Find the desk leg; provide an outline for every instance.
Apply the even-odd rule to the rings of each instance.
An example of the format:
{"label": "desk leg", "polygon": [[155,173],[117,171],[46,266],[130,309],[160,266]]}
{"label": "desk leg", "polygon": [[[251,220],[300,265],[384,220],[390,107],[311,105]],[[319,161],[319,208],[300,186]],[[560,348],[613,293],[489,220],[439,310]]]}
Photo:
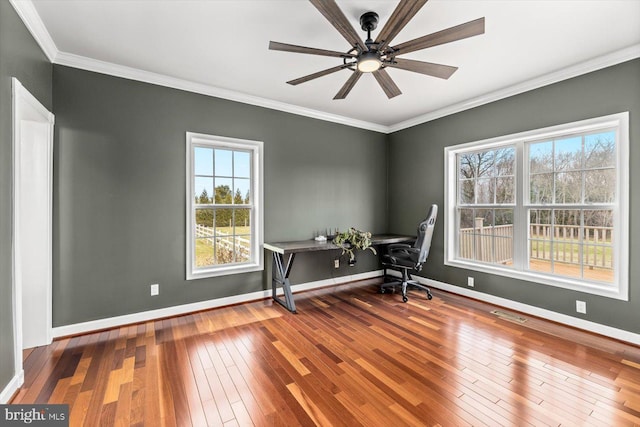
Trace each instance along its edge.
{"label": "desk leg", "polygon": [[[295,304],[291,289],[289,278],[294,258],[295,258],[295,253],[291,253],[289,256],[285,267],[283,254],[273,252],[274,268],[272,276],[272,299],[293,313],[296,313]],[[284,301],[276,295],[278,283],[282,286],[284,293],[285,300]]]}

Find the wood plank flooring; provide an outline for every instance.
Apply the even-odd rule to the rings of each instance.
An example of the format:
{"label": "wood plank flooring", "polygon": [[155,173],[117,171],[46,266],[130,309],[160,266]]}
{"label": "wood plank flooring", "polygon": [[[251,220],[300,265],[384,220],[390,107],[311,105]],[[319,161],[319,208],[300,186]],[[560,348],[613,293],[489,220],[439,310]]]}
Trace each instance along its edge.
{"label": "wood plank flooring", "polygon": [[404,305],[399,294],[379,294],[372,280],[296,294],[297,316],[265,300],[59,340],[25,353],[25,384],[11,403],[69,403],[71,426],[313,426],[380,426],[485,425],[489,426],[562,425],[623,426],[640,425],[640,348],[520,314],[529,319],[521,325],[490,314],[495,306],[436,290],[430,302],[419,291],[411,291],[409,302]]}

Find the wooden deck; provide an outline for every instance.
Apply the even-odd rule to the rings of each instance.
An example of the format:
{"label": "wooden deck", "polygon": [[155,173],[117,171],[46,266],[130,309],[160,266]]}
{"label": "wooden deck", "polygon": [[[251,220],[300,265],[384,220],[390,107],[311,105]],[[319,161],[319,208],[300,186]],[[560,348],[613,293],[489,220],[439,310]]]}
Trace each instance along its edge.
{"label": "wooden deck", "polygon": [[491,315],[492,305],[435,290],[433,300],[427,301],[423,294],[412,290],[408,304],[402,303],[399,294],[378,294],[374,282],[361,282],[297,294],[298,315],[293,315],[265,300],[54,341],[52,345],[25,352],[25,383],[12,403],[69,403],[71,426],[206,426],[385,426],[464,425],[485,426],[566,425],[623,426],[640,425],[640,348],[531,317],[522,325]]}
{"label": "wooden deck", "polygon": [[[613,269],[594,267],[585,267],[584,274],[585,279],[601,281],[608,283],[613,283],[614,278]],[[580,278],[581,276],[580,265],[555,261],[554,265],[553,263],[554,272],[560,275],[576,278]],[[530,268],[535,271],[546,272],[551,272],[551,262],[537,259],[532,259],[530,262]]]}

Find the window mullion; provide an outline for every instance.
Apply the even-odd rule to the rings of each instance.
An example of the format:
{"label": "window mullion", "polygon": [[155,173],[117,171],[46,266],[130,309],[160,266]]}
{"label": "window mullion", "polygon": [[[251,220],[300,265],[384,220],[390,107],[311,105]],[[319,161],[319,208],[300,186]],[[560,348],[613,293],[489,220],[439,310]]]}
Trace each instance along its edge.
{"label": "window mullion", "polygon": [[529,179],[527,178],[529,174],[529,170],[525,154],[525,145],[522,141],[516,144],[515,179],[516,183],[515,187],[516,191],[514,213],[513,239],[514,251],[513,264],[516,270],[524,270],[526,267],[528,256],[529,235],[528,230],[528,212],[526,206],[528,201],[529,187]]}
{"label": "window mullion", "polygon": [[[471,269],[619,299],[628,300],[629,182],[629,113],[620,113],[445,148],[446,265]],[[497,203],[512,199],[498,198],[498,178],[502,172],[491,173],[484,169],[486,159],[492,154],[496,156],[494,165],[502,170],[504,158],[498,151],[511,146],[510,163],[513,167],[513,205]],[[499,215],[512,215],[512,262],[501,264],[504,252],[498,253],[498,242],[505,242],[501,226],[509,222],[508,217],[497,215],[500,209],[512,209],[511,213],[502,211]],[[541,229],[532,231],[529,222],[541,223]],[[542,258],[536,253],[542,249]],[[536,239],[533,247],[530,238]]]}

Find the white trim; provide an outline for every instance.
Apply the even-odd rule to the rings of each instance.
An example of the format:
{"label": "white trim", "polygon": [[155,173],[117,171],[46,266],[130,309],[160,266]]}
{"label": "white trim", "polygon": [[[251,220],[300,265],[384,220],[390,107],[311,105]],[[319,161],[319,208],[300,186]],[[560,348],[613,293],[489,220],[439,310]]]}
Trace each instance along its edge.
{"label": "white trim", "polygon": [[11,4],[29,31],[41,48],[51,63],[54,63],[59,53],[59,51],[31,0],[10,0]]}
{"label": "white trim", "polygon": [[[415,275],[413,275],[413,279],[431,288],[438,289],[466,297],[471,298],[510,309],[583,330],[630,343],[636,345],[640,345],[640,334],[590,321],[534,306],[514,301],[489,294],[445,283]],[[400,276],[396,271],[390,271],[391,275]]]}
{"label": "white trim", "polygon": [[[99,330],[113,328],[135,323],[145,322],[168,317],[181,315],[203,310],[211,309],[235,304],[244,303],[271,297],[271,289],[198,302],[119,316],[63,326],[53,328],[53,334],[54,338],[87,333]],[[369,272],[344,276],[299,284],[292,286],[292,291],[296,293],[333,285],[338,285],[360,280],[379,277],[383,274],[382,269]],[[283,310],[283,315],[287,313]]]}
{"label": "white trim", "polygon": [[199,83],[111,63],[80,56],[63,52],[59,52],[55,60],[56,64],[62,65],[133,80],[210,96],[251,105],[289,113],[382,133],[388,133],[388,127],[374,123],[355,119],[295,105],[256,96],[219,87]]}
{"label": "white trim", "polygon": [[616,190],[617,208],[615,213],[614,220],[619,224],[617,236],[618,241],[617,248],[623,248],[623,255],[618,255],[615,260],[616,266],[617,278],[620,282],[618,292],[622,295],[626,296],[625,300],[629,300],[629,262],[630,244],[629,240],[630,228],[630,204],[631,200],[630,187],[630,157],[629,153],[630,145],[629,112],[618,114],[618,144],[616,148],[617,156],[617,169]]}
{"label": "white trim", "polygon": [[34,112],[46,119],[49,122],[54,123],[54,115],[50,112],[23,86],[19,80],[12,76],[12,84],[13,94],[19,93],[23,98],[22,99],[28,106],[34,109]]}
{"label": "white trim", "polygon": [[640,57],[640,44],[635,45],[541,76],[443,108],[388,126],[324,112],[217,87],[181,79],[59,51],[37,12],[31,0],[9,0],[14,8],[46,55],[52,63],[177,89],[257,106],[373,131],[388,134],[509,97],[558,82],[592,72]]}
{"label": "white trim", "polygon": [[[220,276],[258,271],[262,271],[264,267],[263,247],[264,243],[264,208],[263,195],[264,187],[263,182],[264,174],[263,169],[264,145],[262,141],[247,140],[189,132],[186,132],[186,257],[186,280]],[[252,259],[249,263],[221,266],[215,266],[205,269],[196,269],[194,265],[194,225],[193,221],[195,206],[192,198],[193,192],[194,162],[192,153],[196,145],[216,148],[225,147],[234,150],[243,150],[252,152],[251,175],[251,204],[246,206],[251,208],[253,215],[251,226],[252,247],[251,248]]]}
{"label": "white trim", "polygon": [[271,109],[373,131],[388,134],[509,97],[621,63],[640,57],[640,43],[618,51],[571,66],[565,69],[554,72],[456,104],[439,109],[420,116],[388,126],[354,119],[242,93],[150,72],[61,52],[56,55],[55,63],[72,67],[187,91]]}
{"label": "white trim", "polygon": [[47,243],[49,264],[47,274],[46,295],[46,337],[47,343],[51,343],[53,337],[52,332],[52,233],[53,227],[52,216],[53,154],[53,129],[55,118],[14,76],[12,82],[12,156],[13,160],[12,187],[12,199],[13,203],[12,218],[12,284],[13,296],[12,300],[13,318],[14,372],[19,374],[23,369],[22,356],[23,344],[22,309],[23,305],[22,294],[22,282],[21,269],[17,267],[21,265],[20,252],[20,241],[15,230],[19,229],[21,218],[21,207],[19,195],[17,192],[20,187],[21,165],[20,158],[20,143],[21,139],[20,128],[21,121],[28,120],[48,124],[47,146],[48,172],[48,222]]}
{"label": "white trim", "polygon": [[393,125],[389,126],[386,133],[392,133],[440,118],[513,96],[562,81],[622,63],[640,57],[640,43],[633,46],[617,51],[544,75],[465,101],[439,109]]}
{"label": "white trim", "polygon": [[[534,283],[549,286],[576,291],[623,301],[628,301],[628,283],[621,283],[619,290],[611,286],[589,283],[567,277],[546,275],[527,270],[523,271],[487,264],[476,263],[459,260],[448,260],[443,263],[448,266],[486,273]],[[624,272],[620,272],[622,276]]]}
{"label": "white trim", "polygon": [[[446,237],[444,243],[445,265],[459,268],[463,268],[573,290],[625,301],[629,300],[629,278],[628,274],[629,240],[629,112],[624,112],[512,134],[446,147],[444,151],[444,173],[445,214],[444,223]],[[615,226],[613,240],[617,243],[614,270],[615,275],[613,285],[594,283],[572,278],[533,272],[516,263],[523,260],[523,248],[515,247],[514,255],[521,254],[520,258],[514,258],[515,263],[511,268],[456,258],[457,227],[456,223],[457,171],[456,157],[458,153],[497,148],[507,145],[522,145],[535,140],[551,138],[571,133],[582,134],[605,128],[616,128],[617,133],[616,152],[616,201],[613,205]],[[514,215],[518,215],[518,210],[527,209],[530,204],[524,198],[526,185],[521,167],[526,168],[526,163],[520,154],[516,168],[520,181],[516,181],[517,203],[514,207]],[[557,208],[561,205],[549,204],[549,208]]]}
{"label": "white trim", "polygon": [[13,396],[24,383],[24,371],[20,370],[9,382],[6,386],[0,393],[0,404],[8,404],[10,400]]}
{"label": "white trim", "polygon": [[[87,333],[99,330],[119,327],[130,324],[143,322],[236,304],[259,300],[271,297],[271,289],[261,291],[176,306],[68,325],[53,328],[53,336],[56,338]],[[475,299],[577,328],[637,345],[640,345],[640,334],[608,326],[503,298],[414,275],[415,280],[432,288],[438,289]],[[384,273],[381,269],[368,272],[305,283],[292,286],[292,291],[297,293],[333,285],[340,285],[355,281],[379,277]],[[400,276],[396,271],[387,271],[389,275]]]}

